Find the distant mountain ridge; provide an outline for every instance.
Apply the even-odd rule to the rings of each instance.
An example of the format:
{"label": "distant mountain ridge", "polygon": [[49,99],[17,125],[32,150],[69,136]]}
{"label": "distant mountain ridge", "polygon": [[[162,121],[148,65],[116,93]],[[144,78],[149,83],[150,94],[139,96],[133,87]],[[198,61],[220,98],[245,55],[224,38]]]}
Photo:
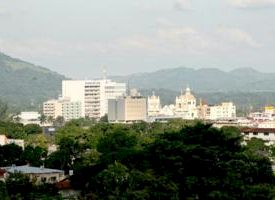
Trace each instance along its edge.
{"label": "distant mountain ridge", "polygon": [[38,108],[38,105],[42,103],[45,99],[56,97],[60,94],[61,90],[61,83],[63,79],[66,79],[66,77],[55,72],[53,72],[45,68],[38,66],[32,64],[9,56],[2,53],[0,53],[0,99],[6,101],[11,106],[23,108]]}
{"label": "distant mountain ridge", "polygon": [[155,72],[134,74],[126,76],[116,76],[111,78],[118,81],[130,82],[130,87],[135,87],[141,89],[166,89],[170,90],[179,91],[189,85],[194,91],[199,92],[232,92],[230,91],[239,92],[275,92],[275,87],[272,86],[275,82],[275,73],[266,73],[260,72],[252,68],[240,68],[227,72],[214,68],[208,68],[194,69],[188,68],[181,67],[177,68],[160,70]]}

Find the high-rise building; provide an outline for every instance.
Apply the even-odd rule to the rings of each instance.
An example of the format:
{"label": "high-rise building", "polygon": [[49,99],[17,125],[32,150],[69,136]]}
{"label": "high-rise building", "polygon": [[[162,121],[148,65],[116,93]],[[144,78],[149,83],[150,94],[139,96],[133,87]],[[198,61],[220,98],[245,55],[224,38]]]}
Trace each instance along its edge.
{"label": "high-rise building", "polygon": [[93,118],[98,119],[108,113],[108,99],[115,99],[126,94],[126,83],[119,83],[106,79],[102,80],[66,80],[62,81],[62,97],[67,97],[74,101],[80,101],[82,106],[81,107],[81,113],[82,117],[87,116]]}
{"label": "high-rise building", "polygon": [[197,105],[196,104],[196,99],[192,94],[190,88],[187,88],[185,94],[181,94],[180,96],[176,97],[176,101],[175,110],[176,115],[184,119],[190,119],[190,120],[194,119],[198,117]]}
{"label": "high-rise building", "polygon": [[120,97],[116,99],[110,99],[108,102],[108,118],[109,122],[126,123],[140,121],[146,121],[147,117],[147,105],[146,98],[145,98],[141,96],[123,96],[125,97]]}

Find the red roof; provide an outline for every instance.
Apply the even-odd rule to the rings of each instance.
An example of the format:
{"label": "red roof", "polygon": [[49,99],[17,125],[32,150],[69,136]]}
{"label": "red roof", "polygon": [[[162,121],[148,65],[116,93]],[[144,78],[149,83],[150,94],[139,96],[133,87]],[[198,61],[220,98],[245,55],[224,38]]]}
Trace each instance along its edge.
{"label": "red roof", "polygon": [[72,189],[70,188],[72,188],[70,182],[71,181],[67,178],[68,179],[65,179],[57,183],[56,182],[56,187],[60,190]]}
{"label": "red roof", "polygon": [[6,172],[4,169],[0,169],[0,177],[3,177]]}

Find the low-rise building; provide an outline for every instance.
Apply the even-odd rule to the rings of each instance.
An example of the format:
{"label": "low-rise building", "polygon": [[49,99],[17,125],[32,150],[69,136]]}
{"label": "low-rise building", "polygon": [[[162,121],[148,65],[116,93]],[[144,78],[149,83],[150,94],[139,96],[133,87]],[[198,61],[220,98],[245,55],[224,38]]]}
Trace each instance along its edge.
{"label": "low-rise building", "polygon": [[33,183],[37,184],[46,183],[55,183],[61,181],[63,178],[64,180],[64,171],[62,170],[52,169],[40,167],[33,167],[26,165],[22,166],[15,166],[5,167],[1,168],[1,169],[6,171],[7,175],[4,177],[8,177],[9,174],[20,173],[27,175]]}
{"label": "low-rise building", "polygon": [[54,99],[47,101],[43,103],[43,113],[47,118],[51,117],[51,118],[55,119],[60,116],[64,118],[65,121],[69,121],[69,120],[81,118],[81,111],[82,113],[81,102],[79,101],[72,101],[68,98],[60,98],[58,99]]}
{"label": "low-rise building", "polygon": [[31,111],[29,112],[22,112],[18,115],[14,117],[14,120],[19,122],[25,125],[30,124],[36,124],[40,125],[40,120],[41,114],[37,112]]}
{"label": "low-rise building", "polygon": [[7,135],[0,135],[0,144],[1,146],[10,144],[14,144],[21,147],[23,150],[24,148],[24,140],[18,139],[10,139],[5,136]]}
{"label": "low-rise building", "polygon": [[257,138],[266,141],[266,144],[271,145],[275,144],[275,128],[242,128],[241,130],[241,134],[243,135],[245,140],[249,140],[253,138]]}

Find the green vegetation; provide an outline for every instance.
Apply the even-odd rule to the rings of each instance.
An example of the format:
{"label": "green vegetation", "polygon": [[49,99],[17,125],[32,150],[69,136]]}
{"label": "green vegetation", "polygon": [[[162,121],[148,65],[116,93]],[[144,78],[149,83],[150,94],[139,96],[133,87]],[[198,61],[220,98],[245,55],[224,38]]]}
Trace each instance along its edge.
{"label": "green vegetation", "polygon": [[[18,163],[24,164],[29,163],[34,166],[38,166],[44,163],[45,167],[61,169],[67,173],[74,169],[74,175],[70,178],[73,188],[81,190],[82,199],[149,199],[170,199],[174,200],[183,199],[189,200],[196,199],[226,199],[230,200],[239,199],[252,200],[265,199],[270,200],[275,198],[275,178],[272,171],[270,158],[274,158],[275,146],[267,147],[262,140],[253,139],[244,146],[242,137],[238,129],[233,127],[225,127],[221,129],[214,128],[210,125],[197,121],[173,120],[167,123],[158,123],[112,124],[103,122],[99,123],[85,119],[79,119],[66,123],[64,127],[59,128],[55,140],[59,147],[57,151],[47,156],[47,150],[39,145],[30,145],[23,150],[14,146],[5,146],[0,149],[0,155],[5,157],[0,159],[6,162],[2,164]],[[0,192],[11,195],[10,187],[7,183],[6,186],[0,185]],[[45,194],[49,191],[56,191],[50,185],[43,190]],[[28,194],[37,193],[38,189],[33,186]],[[25,181],[18,189],[23,185],[28,192],[29,182]],[[20,183],[25,179],[19,176]],[[20,191],[15,191],[18,195],[22,195]],[[41,134],[30,134],[34,136]]]}
{"label": "green vegetation", "polygon": [[273,85],[275,81],[275,74],[271,73],[265,73],[259,72],[251,68],[240,68],[227,72],[214,68],[206,68],[196,69],[181,67],[175,68],[165,69],[153,72],[147,73],[142,73],[127,75],[129,76],[112,77],[112,79],[125,82],[131,81],[130,82],[131,87],[139,88],[144,89],[160,89],[160,88],[169,90],[180,91],[188,85],[195,91],[200,93],[211,92],[229,92],[233,91],[238,92],[261,92],[266,91],[275,92]]}
{"label": "green vegetation", "polygon": [[[8,102],[11,108],[28,109],[38,109],[38,105],[49,98],[56,98],[60,92],[61,88],[61,82],[65,77],[49,70],[45,68],[40,67],[8,56],[0,53],[0,96],[3,101]],[[1,116],[1,106],[0,108],[0,118]]]}

